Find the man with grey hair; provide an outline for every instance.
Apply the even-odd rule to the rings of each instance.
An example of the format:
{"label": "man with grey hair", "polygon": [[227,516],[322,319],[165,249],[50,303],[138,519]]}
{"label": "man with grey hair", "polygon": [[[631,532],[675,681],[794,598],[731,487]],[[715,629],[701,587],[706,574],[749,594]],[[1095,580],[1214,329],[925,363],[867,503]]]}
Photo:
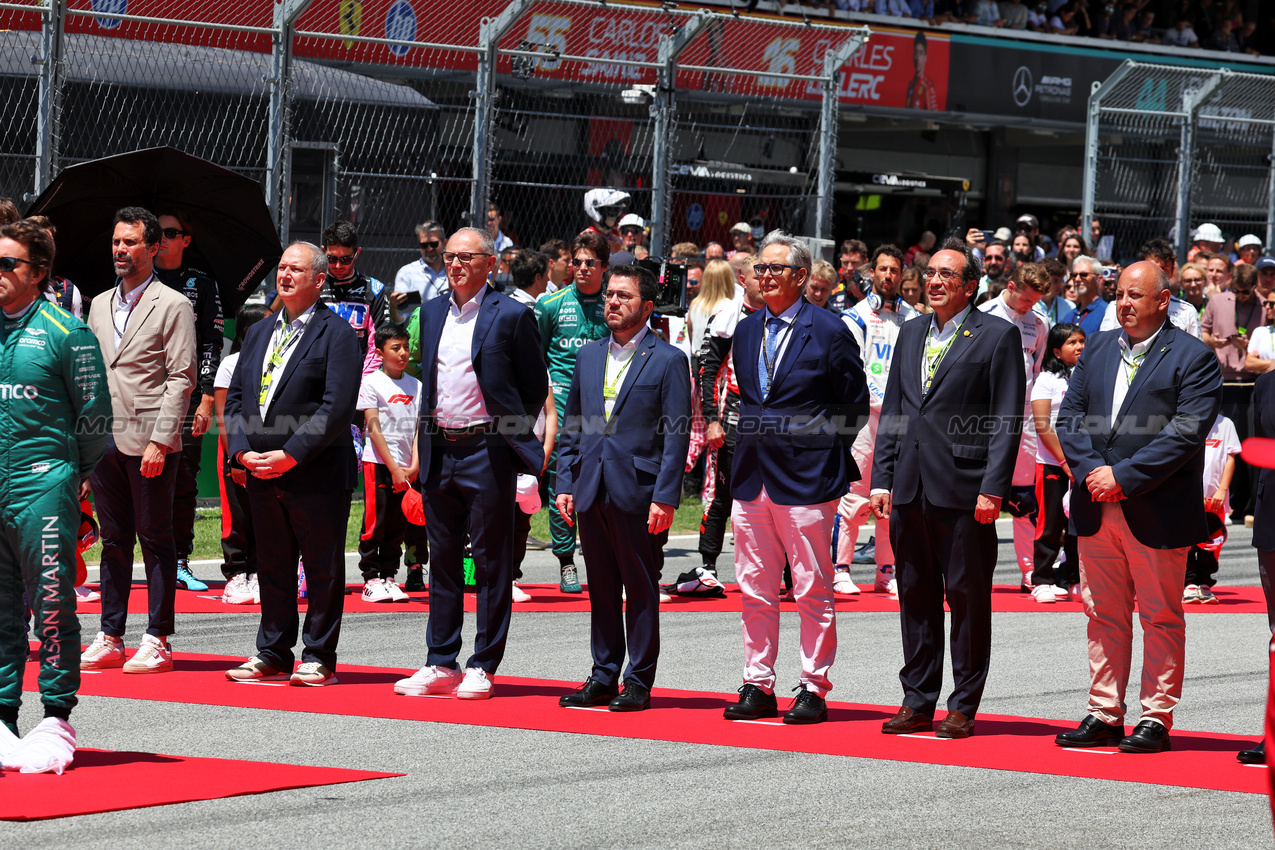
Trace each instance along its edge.
{"label": "man with grey hair", "polygon": [[743,594],[744,681],[738,702],[724,710],[728,720],[753,720],[777,715],[775,664],[779,635],[780,589],[785,559],[791,565],[792,592],[800,617],[801,674],[796,697],[783,722],[809,725],[827,720],[825,697],[832,686],[828,674],[835,658],[836,642],[831,535],[838,502],[860,475],[851,449],[855,436],[869,415],[867,389],[858,349],[846,325],[832,312],[815,307],[801,296],[813,265],[810,250],[799,240],[777,229],[766,236],[754,267],[766,308],[741,319],[732,342],[741,402],[731,485],[736,574]]}
{"label": "man with grey hair", "polygon": [[[363,353],[354,328],[319,300],[329,271],[326,256],[317,245],[296,241],[283,253],[277,268],[277,286],[283,310],[249,329],[225,401],[228,453],[236,467],[246,469],[249,500],[257,527],[272,530],[257,537],[261,615],[256,654],[224,675],[233,682],[288,677],[292,685],[317,686],[336,684],[336,656],[345,590],[345,533],[357,471],[348,436],[359,390]],[[302,662],[293,673],[294,649],[298,631],[297,560],[304,562],[308,610],[305,617]]]}
{"label": "man with grey hair", "polygon": [[[1124,270],[1118,281],[1116,303],[1122,331],[1092,337],[1074,370],[1055,428],[1074,478],[1069,513],[1079,541],[1081,586],[1087,616],[1091,683],[1086,717],[1076,730],[1055,737],[1062,747],[1118,746],[1123,752],[1150,753],[1168,750],[1173,710],[1181,698],[1185,648],[1182,588],[1187,551],[1208,536],[1203,488],[1204,444],[1220,408],[1222,381],[1221,369],[1210,348],[1169,322],[1170,295],[1168,275],[1154,262],[1141,261]],[[1132,653],[1134,598],[1144,634],[1140,719],[1132,734],[1124,735],[1125,695]]]}
{"label": "man with grey hair", "polygon": [[1080,255],[1073,259],[1070,278],[1075,283],[1077,295],[1076,307],[1063,321],[1077,325],[1084,331],[1087,337],[1092,337],[1100,331],[1107,307],[1106,303],[1101,297],[1103,286],[1104,267],[1099,261],[1091,257]]}
{"label": "man with grey hair", "polygon": [[393,291],[389,297],[392,321],[406,322],[422,303],[449,291],[442,255],[446,236],[443,226],[438,221],[430,220],[417,225],[415,229],[420,251],[420,258],[400,268],[395,277]]}

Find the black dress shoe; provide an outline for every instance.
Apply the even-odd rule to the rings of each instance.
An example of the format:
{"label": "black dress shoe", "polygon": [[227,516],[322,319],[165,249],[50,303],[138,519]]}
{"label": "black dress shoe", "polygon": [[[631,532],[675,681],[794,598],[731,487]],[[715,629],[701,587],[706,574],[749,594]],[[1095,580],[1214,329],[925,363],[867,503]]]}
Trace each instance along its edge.
{"label": "black dress shoe", "polygon": [[739,690],[740,698],[736,704],[727,707],[724,711],[724,717],[729,720],[753,720],[765,718],[773,718],[778,716],[776,697],[772,693],[768,694],[760,688],[751,684],[745,684]]}
{"label": "black dress shoe", "polygon": [[1070,732],[1058,734],[1055,739],[1055,744],[1062,747],[1079,748],[1088,748],[1117,745],[1124,737],[1124,726],[1108,724],[1098,720],[1092,715],[1087,715],[1076,730]]}
{"label": "black dress shoe", "polygon": [[819,696],[801,685],[794,689],[800,691],[789,711],[783,716],[783,724],[813,724],[825,722],[828,717],[826,702]]}
{"label": "black dress shoe", "polygon": [[627,681],[621,694],[610,701],[608,706],[610,711],[623,712],[641,711],[650,707],[650,690],[636,681]]}
{"label": "black dress shoe", "polygon": [[590,677],[576,692],[562,696],[559,701],[559,705],[563,707],[591,707],[607,704],[619,694],[618,687],[605,685]]}
{"label": "black dress shoe", "polygon": [[1132,733],[1123,739],[1118,746],[1119,751],[1129,753],[1155,753],[1171,750],[1168,728],[1160,724],[1150,720],[1140,722]]}
{"label": "black dress shoe", "polygon": [[1240,763],[1248,765],[1262,765],[1266,763],[1266,758],[1264,745],[1264,741],[1259,743],[1254,747],[1249,749],[1243,750],[1237,753],[1237,759]]}

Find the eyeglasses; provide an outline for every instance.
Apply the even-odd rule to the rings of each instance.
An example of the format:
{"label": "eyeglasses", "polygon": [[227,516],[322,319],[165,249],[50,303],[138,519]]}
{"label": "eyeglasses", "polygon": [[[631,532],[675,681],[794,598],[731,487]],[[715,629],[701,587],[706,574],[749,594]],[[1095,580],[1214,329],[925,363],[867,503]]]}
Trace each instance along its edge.
{"label": "eyeglasses", "polygon": [[354,254],[343,256],[325,255],[329,265],[350,265],[355,261],[355,256]]}
{"label": "eyeglasses", "polygon": [[[1266,306],[1268,311],[1275,311],[1275,299],[1270,299],[1266,301]],[[1275,318],[1273,315],[1272,318]]]}
{"label": "eyeglasses", "polygon": [[944,283],[949,283],[962,277],[962,272],[950,269],[945,269],[927,268],[922,273],[922,278],[927,281],[931,280],[936,276],[940,277]]}
{"label": "eyeglasses", "polygon": [[773,276],[780,276],[786,268],[795,270],[799,267],[793,265],[776,263],[760,264],[754,264],[753,269],[755,275],[759,277],[767,273]]}
{"label": "eyeglasses", "polygon": [[478,257],[489,257],[494,255],[484,252],[444,252],[442,256],[445,264],[449,265],[458,261],[463,264],[468,264]]}
{"label": "eyeglasses", "polygon": [[1188,278],[1183,277],[1180,282],[1183,284],[1204,283],[1204,279],[1200,277],[1196,277]]}
{"label": "eyeglasses", "polygon": [[571,265],[576,268],[583,266],[591,269],[595,267],[599,264],[599,260],[591,258],[585,259],[573,258],[571,261]]}
{"label": "eyeglasses", "polygon": [[1073,272],[1071,276],[1074,278],[1087,278],[1096,276],[1090,272]]}
{"label": "eyeglasses", "polygon": [[438,239],[431,241],[423,241],[419,243],[421,250],[428,250],[437,249],[441,243]]}
{"label": "eyeglasses", "polygon": [[1242,288],[1232,285],[1231,290],[1235,295],[1246,296],[1251,295],[1255,291],[1251,288]]}
{"label": "eyeglasses", "polygon": [[603,293],[604,300],[616,300],[625,303],[637,297],[636,295],[622,291],[608,290]]}
{"label": "eyeglasses", "polygon": [[14,257],[0,257],[0,272],[11,272],[15,270],[18,263],[23,263],[35,267],[31,261],[25,259]]}
{"label": "eyeglasses", "polygon": [[496,214],[489,214],[486,220],[490,223],[496,222],[500,220],[500,216]]}
{"label": "eyeglasses", "polygon": [[189,232],[179,228],[173,228],[163,228],[161,231],[163,237],[171,240],[177,238],[181,235],[190,235]]}

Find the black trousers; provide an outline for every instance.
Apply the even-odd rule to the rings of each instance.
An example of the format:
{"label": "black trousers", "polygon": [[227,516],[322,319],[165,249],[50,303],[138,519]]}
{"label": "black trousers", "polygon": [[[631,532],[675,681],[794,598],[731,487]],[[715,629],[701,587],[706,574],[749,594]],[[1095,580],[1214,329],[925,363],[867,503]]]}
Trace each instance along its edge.
{"label": "black trousers", "polygon": [[516,507],[514,521],[514,537],[512,557],[513,557],[512,576],[514,581],[522,580],[522,573],[521,566],[526,554],[527,543],[530,533],[532,515],[524,513]]}
{"label": "black trousers", "polygon": [[1260,581],[1264,592],[1268,615],[1268,624],[1273,635],[1275,635],[1275,551],[1257,550]]}
{"label": "black trousers", "polygon": [[705,565],[716,566],[717,558],[721,555],[726,525],[729,520],[733,501],[730,496],[731,478],[731,469],[735,444],[734,428],[727,429],[726,440],[716,451],[714,498],[702,517],[698,550]]}
{"label": "black trousers", "polygon": [[198,491],[198,478],[201,462],[203,435],[192,437],[193,416],[203,397],[197,389],[192,393],[181,436],[182,444],[176,480],[172,513],[173,533],[177,559],[189,559],[193,549],[193,525],[195,520]]}
{"label": "black trousers", "polygon": [[989,668],[991,644],[991,589],[997,557],[997,539],[994,523],[978,523],[972,510],[950,510],[931,505],[922,491],[912,503],[894,506],[890,519],[890,535],[895,554],[895,575],[898,582],[904,663],[899,675],[904,691],[903,705],[933,716],[943,680],[944,636],[944,597],[951,610],[951,648],[954,685],[947,703],[948,711],[959,711],[971,719],[978,711]]}
{"label": "black trousers", "polygon": [[401,547],[411,524],[406,518],[402,506],[404,492],[394,492],[392,474],[384,464],[364,461],[363,466],[365,485],[365,502],[364,525],[358,549],[361,571],[364,582],[376,578],[392,578],[396,575],[402,554]]}
{"label": "black trousers", "polygon": [[474,561],[477,590],[477,612],[474,651],[463,666],[483,669],[489,674],[495,674],[505,651],[512,607],[512,575],[514,524],[516,508],[516,473],[513,452],[506,441],[498,434],[486,434],[455,441],[434,437],[429,475],[423,486],[427,529],[432,558],[429,580],[430,609],[427,627],[428,665],[456,668],[462,643],[461,630],[464,619],[464,586],[463,563],[467,537]]}
{"label": "black trousers", "polygon": [[[663,549],[668,537],[667,531],[652,536],[647,529],[648,516],[623,512],[612,503],[603,490],[589,510],[577,513],[582,548],[589,577],[589,594],[591,617],[592,678],[609,687],[621,680],[621,668],[627,647],[630,662],[623,672],[622,681],[636,681],[649,689],[653,687],[660,648],[659,625],[659,577],[663,562]],[[622,599],[622,592],[627,594],[627,603]]]}
{"label": "black trousers", "polygon": [[254,574],[258,571],[257,550],[255,540],[253,516],[248,493],[246,487],[235,483],[231,476],[231,465],[223,453],[219,452],[218,462],[222,533],[221,540],[223,555],[222,574],[228,581],[238,574]]}
{"label": "black trousers", "polygon": [[122,637],[125,633],[128,603],[132,581],[134,544],[140,542],[148,587],[149,617],[147,633],[160,638],[173,634],[176,584],[176,561],[172,525],[173,494],[179,459],[178,453],[166,454],[162,473],[149,479],[140,473],[141,457],[122,454],[111,436],[101,460],[90,477],[103,546],[101,568],[102,630],[107,636]]}
{"label": "black trousers", "polygon": [[[1068,521],[1063,509],[1063,500],[1070,487],[1070,480],[1060,466],[1037,463],[1036,497],[1038,509],[1037,532],[1034,549],[1034,569],[1031,582],[1035,586],[1050,584],[1061,587],[1068,587],[1079,583],[1079,562],[1076,537],[1068,532]],[[1065,555],[1065,563],[1055,566],[1060,549]]]}
{"label": "black trousers", "polygon": [[258,536],[259,581],[262,617],[257,642],[257,656],[279,670],[292,670],[300,620],[297,595],[298,560],[304,563],[307,588],[307,611],[304,621],[302,662],[317,662],[335,671],[345,591],[345,539],[351,500],[351,490],[313,491],[289,491],[270,481],[252,481],[249,496],[257,527],[271,530]]}
{"label": "black trousers", "polygon": [[[1241,442],[1254,434],[1255,412],[1252,405],[1254,385],[1250,383],[1223,383],[1220,412],[1232,421]],[[1235,468],[1229,491],[1232,521],[1242,525],[1245,517],[1254,514],[1257,480],[1259,471],[1253,468],[1238,455],[1235,458]],[[1210,577],[1216,573],[1216,563]]]}

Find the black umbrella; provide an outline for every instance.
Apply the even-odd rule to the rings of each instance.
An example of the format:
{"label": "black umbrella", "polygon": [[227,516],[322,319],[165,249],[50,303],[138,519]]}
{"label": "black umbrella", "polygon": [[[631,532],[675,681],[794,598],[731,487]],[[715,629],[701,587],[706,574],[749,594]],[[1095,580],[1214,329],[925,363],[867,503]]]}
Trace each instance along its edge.
{"label": "black umbrella", "polygon": [[249,178],[170,147],[155,147],[69,166],[39,197],[28,211],[28,215],[45,214],[57,228],[55,272],[75,283],[86,297],[108,290],[115,280],[111,257],[112,220],[118,208],[139,205],[153,212],[164,206],[177,206],[188,212],[194,233],[184,260],[212,274],[219,284],[223,314],[230,319],[265,276],[274,270],[283,251],[259,183]]}

